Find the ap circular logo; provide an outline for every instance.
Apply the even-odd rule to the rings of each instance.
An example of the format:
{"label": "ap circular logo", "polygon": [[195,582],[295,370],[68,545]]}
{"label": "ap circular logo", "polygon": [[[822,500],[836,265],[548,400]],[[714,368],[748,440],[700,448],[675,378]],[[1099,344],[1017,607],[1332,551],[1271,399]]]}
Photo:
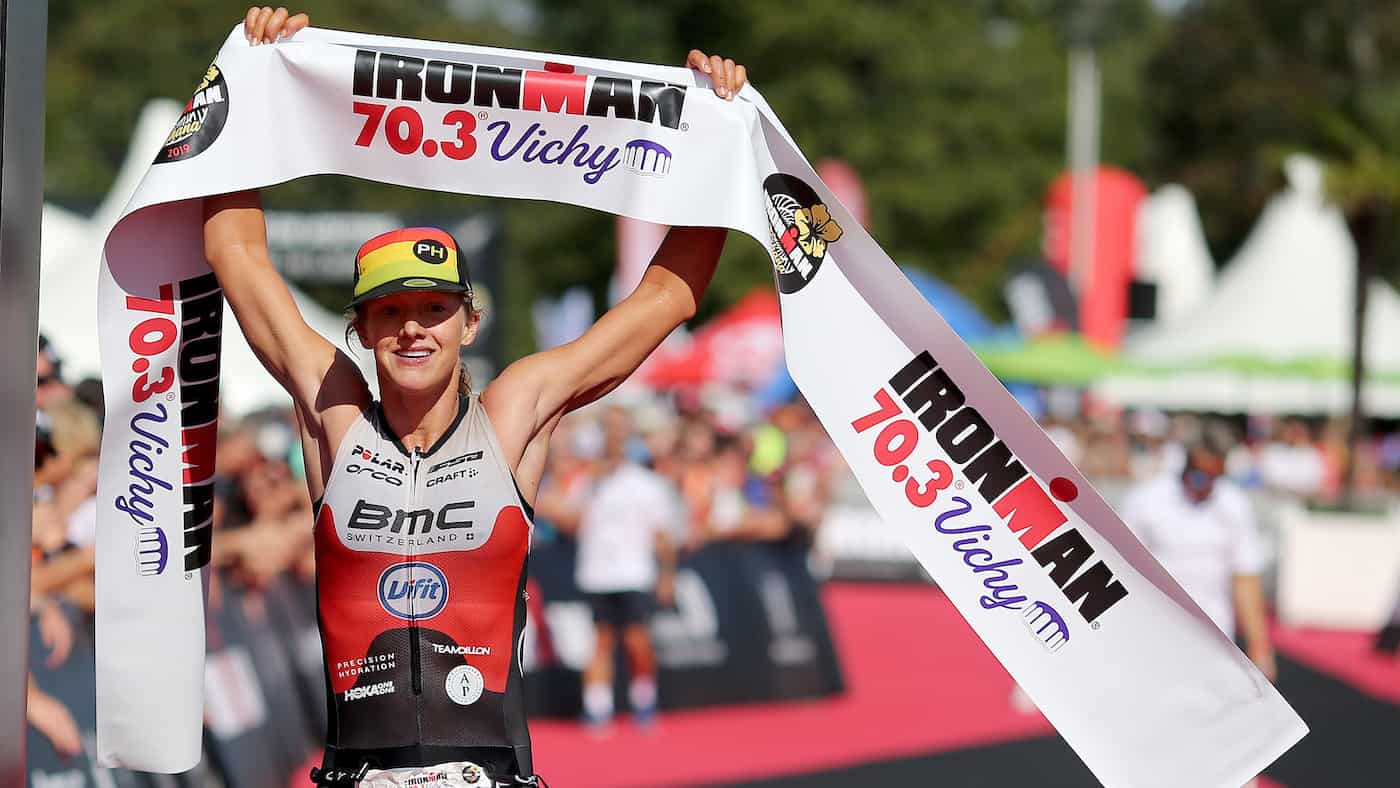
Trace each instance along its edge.
{"label": "ap circular logo", "polygon": [[378,584],[378,598],[385,611],[398,618],[409,621],[417,621],[432,618],[442,611],[448,600],[449,589],[446,575],[435,566],[427,562],[411,561],[392,565],[381,573]]}
{"label": "ap circular logo", "polygon": [[482,674],[476,667],[464,664],[453,668],[446,676],[445,689],[451,700],[458,705],[470,705],[476,702],[482,695],[484,688],[484,682]]}

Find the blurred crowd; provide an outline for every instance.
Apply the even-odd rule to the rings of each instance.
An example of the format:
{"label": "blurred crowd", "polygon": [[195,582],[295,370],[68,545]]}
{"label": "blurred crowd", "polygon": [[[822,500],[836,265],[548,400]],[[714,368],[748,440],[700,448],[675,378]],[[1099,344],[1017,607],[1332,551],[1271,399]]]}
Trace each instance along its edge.
{"label": "blurred crowd", "polygon": [[[624,390],[605,401],[570,415],[558,427],[537,501],[535,541],[573,538],[604,475],[617,466],[607,447],[616,446],[630,465],[645,469],[662,482],[675,552],[681,555],[720,540],[780,543],[811,550],[830,503],[860,503],[860,492],[813,412],[800,399],[759,414],[748,396],[727,389],[663,395]],[[1340,499],[1346,432],[1339,422],[1257,417],[1208,418],[1189,414],[1101,412],[1079,408],[1075,416],[1047,418],[1043,426],[1065,453],[1096,483],[1127,484],[1181,472],[1186,460],[1184,448],[1205,436],[1229,448],[1224,473],[1238,485],[1293,499],[1326,504]],[[38,357],[31,591],[31,611],[50,666],[64,662],[72,645],[75,626],[91,626],[98,457],[101,442],[102,394],[99,381],[65,382],[60,358],[43,342]],[[312,505],[305,490],[300,449],[290,410],[273,410],[221,422],[216,480],[216,529],[210,603],[218,606],[222,582],[258,590],[287,575],[307,583],[313,578]],[[1385,499],[1400,490],[1400,430],[1392,426],[1369,439],[1356,463],[1359,488],[1367,498]],[[30,679],[28,721],[64,753],[78,753],[83,745],[71,713]]]}
{"label": "blurred crowd", "polygon": [[[1089,409],[1071,418],[1047,417],[1041,424],[1060,449],[1094,482],[1129,483],[1181,472],[1185,459],[1183,447],[1207,439],[1227,449],[1226,475],[1241,488],[1312,505],[1335,506],[1344,497],[1344,470],[1348,454],[1346,422],[1340,419],[1262,416],[1205,416],[1191,413],[1165,414],[1159,411],[1097,412]],[[1377,427],[1362,445],[1355,462],[1356,486],[1360,499],[1378,502],[1400,491],[1400,424]]]}

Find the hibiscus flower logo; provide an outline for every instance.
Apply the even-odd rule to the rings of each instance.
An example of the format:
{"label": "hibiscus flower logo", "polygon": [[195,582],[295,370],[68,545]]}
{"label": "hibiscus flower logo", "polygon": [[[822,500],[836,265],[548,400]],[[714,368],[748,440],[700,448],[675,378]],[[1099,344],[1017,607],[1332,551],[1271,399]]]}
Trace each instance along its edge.
{"label": "hibiscus flower logo", "polygon": [[776,172],[764,180],[764,190],[767,201],[766,209],[770,232],[769,252],[774,264],[779,290],[784,293],[795,293],[812,280],[827,254],[828,246],[842,238],[844,230],[833,218],[822,197],[809,184],[791,175]]}
{"label": "hibiscus flower logo", "polygon": [[798,245],[812,258],[824,258],[827,244],[839,240],[842,236],[843,230],[831,217],[827,207],[820,202],[808,208],[802,208],[795,213],[794,222],[798,231]]}

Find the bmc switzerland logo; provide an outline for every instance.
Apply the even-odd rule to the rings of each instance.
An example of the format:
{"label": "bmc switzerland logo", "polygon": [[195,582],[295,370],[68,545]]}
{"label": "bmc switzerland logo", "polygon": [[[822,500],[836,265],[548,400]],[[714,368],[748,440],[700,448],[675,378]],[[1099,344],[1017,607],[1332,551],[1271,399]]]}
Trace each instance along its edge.
{"label": "bmc switzerland logo", "polygon": [[382,607],[392,615],[403,620],[416,621],[432,618],[442,611],[448,599],[448,582],[443,572],[433,565],[425,562],[411,561],[392,565],[381,573],[378,584],[378,597]]}

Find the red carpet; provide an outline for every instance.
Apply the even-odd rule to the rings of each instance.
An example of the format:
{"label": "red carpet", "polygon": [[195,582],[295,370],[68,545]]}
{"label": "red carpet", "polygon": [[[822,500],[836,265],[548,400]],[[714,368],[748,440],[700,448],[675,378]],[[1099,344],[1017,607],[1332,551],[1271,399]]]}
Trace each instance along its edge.
{"label": "red carpet", "polygon": [[749,706],[665,714],[654,732],[643,733],[622,719],[607,737],[596,737],[570,722],[539,720],[531,724],[537,769],[557,788],[634,788],[709,784],[834,768],[900,756],[922,754],[1049,734],[1052,728],[1038,713],[1022,714],[1010,706],[1013,682],[938,590],[918,587],[844,585],[827,587],[823,595],[849,690],[844,697],[827,701]]}
{"label": "red carpet", "polygon": [[1373,697],[1400,705],[1400,657],[1375,653],[1371,647],[1375,633],[1296,629],[1274,626],[1273,635],[1277,650],[1302,664],[1346,683],[1356,689]]}
{"label": "red carpet", "polygon": [[[1052,727],[1037,713],[1021,713],[1012,706],[1013,682],[938,590],[926,587],[840,584],[826,587],[823,596],[849,690],[843,697],[823,701],[754,705],[664,714],[655,729],[643,733],[622,716],[606,734],[592,734],[577,723],[542,719],[531,723],[537,770],[556,788],[673,788],[772,778],[1053,735]],[[1400,697],[1400,672],[1393,663],[1362,668],[1342,655],[1362,653],[1365,643],[1355,637],[1280,632],[1280,648],[1290,655],[1344,675],[1346,681]],[[1261,779],[1258,788],[1284,788],[1279,782]]]}

